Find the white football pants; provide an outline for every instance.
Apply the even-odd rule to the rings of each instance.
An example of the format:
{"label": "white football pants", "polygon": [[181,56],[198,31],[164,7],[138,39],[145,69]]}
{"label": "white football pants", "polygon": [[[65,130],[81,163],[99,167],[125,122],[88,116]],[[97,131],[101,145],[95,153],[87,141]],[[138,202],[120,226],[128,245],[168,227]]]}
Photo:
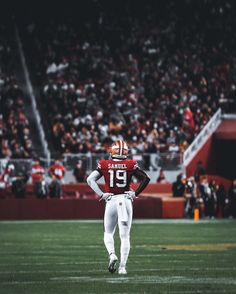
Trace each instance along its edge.
{"label": "white football pants", "polygon": [[128,259],[130,248],[130,231],[132,223],[132,217],[133,213],[132,202],[131,200],[126,198],[124,194],[120,194],[112,197],[106,204],[105,212],[104,217],[104,242],[109,255],[113,253],[115,254],[114,235],[116,229],[117,223],[119,228],[119,234],[121,243],[120,246],[120,267],[125,267]]}

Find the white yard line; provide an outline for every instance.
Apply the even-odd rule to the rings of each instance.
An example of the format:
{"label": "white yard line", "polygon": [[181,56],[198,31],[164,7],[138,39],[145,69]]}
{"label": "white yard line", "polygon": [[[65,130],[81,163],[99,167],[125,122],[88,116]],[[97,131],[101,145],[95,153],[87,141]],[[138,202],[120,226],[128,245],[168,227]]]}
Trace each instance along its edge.
{"label": "white yard line", "polygon": [[[234,221],[236,222],[236,219],[211,219],[213,220],[205,219],[201,220],[197,221],[197,222],[191,219],[134,219],[132,224],[210,224],[216,224],[223,223],[225,224]],[[86,224],[103,223],[103,220],[99,219],[91,219],[89,220],[85,219],[83,220],[22,220],[2,221],[0,219],[0,225],[3,224],[39,224],[56,223],[54,224],[63,223],[73,223]]]}
{"label": "white yard line", "polygon": [[[13,263],[2,263],[1,261],[0,266],[0,267],[13,266],[39,266],[52,265],[52,262],[44,262],[31,262],[17,263],[19,262]],[[104,259],[103,261],[99,260],[95,260],[97,261],[87,261],[71,262],[72,263],[64,262],[53,262],[53,265],[72,265],[89,264],[102,264],[104,263]]]}
{"label": "white yard line", "polygon": [[136,275],[132,277],[127,276],[123,277],[116,275],[111,276],[113,277],[106,277],[102,276],[98,277],[88,275],[84,276],[66,276],[52,277],[48,279],[37,281],[30,280],[22,281],[9,281],[1,282],[2,285],[27,284],[38,284],[61,283],[81,283],[81,282],[85,283],[98,282],[112,284],[170,284],[187,284],[208,285],[206,284],[215,285],[236,285],[236,280],[233,278],[204,278],[196,277],[192,278],[184,276],[169,276],[164,277],[156,276],[138,276]]}
{"label": "white yard line", "polygon": [[[0,271],[1,276],[3,274],[7,275],[11,274],[28,274],[49,273],[78,273],[76,274],[84,273],[84,271],[75,269],[73,270],[61,270],[57,268],[58,269],[48,270],[31,270],[33,269],[26,270]],[[137,269],[132,271],[132,273],[143,272],[155,272],[176,271],[201,271],[202,273],[202,267],[169,267],[167,268],[159,268]],[[211,267],[213,268],[208,267],[203,269],[205,270],[224,271],[231,271],[236,270],[236,267],[227,267],[221,268]],[[95,269],[97,270],[86,270],[86,274],[93,273],[101,273],[101,270]],[[104,273],[108,273],[105,267],[104,269]]]}

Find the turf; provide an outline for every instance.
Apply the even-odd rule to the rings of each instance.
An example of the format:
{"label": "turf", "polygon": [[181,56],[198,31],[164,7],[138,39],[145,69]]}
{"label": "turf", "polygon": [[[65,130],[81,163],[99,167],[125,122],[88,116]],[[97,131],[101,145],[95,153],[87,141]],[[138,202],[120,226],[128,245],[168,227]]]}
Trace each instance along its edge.
{"label": "turf", "polygon": [[[23,293],[37,294],[60,293],[179,293],[236,293],[236,220],[217,221],[213,220],[195,223],[191,222],[184,222],[150,221],[143,223],[139,221],[134,222],[131,234],[131,249],[128,267],[128,275],[120,276],[116,273],[112,275],[107,271],[108,259],[103,243],[103,226],[101,222],[42,222],[0,222],[0,293],[6,294]],[[117,248],[119,244],[118,234],[116,234]]]}

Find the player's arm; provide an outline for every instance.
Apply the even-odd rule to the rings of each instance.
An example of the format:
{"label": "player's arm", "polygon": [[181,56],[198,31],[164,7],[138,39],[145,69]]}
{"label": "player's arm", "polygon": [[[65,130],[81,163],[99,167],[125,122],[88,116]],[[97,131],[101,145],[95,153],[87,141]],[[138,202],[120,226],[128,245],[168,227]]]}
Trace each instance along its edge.
{"label": "player's arm", "polygon": [[150,177],[148,176],[146,172],[145,172],[139,168],[138,167],[135,171],[134,176],[138,179],[139,183],[139,185],[135,192],[135,196],[137,197],[146,187],[150,181]]}
{"label": "player's arm", "polygon": [[97,183],[97,182],[102,176],[102,174],[97,170],[95,170],[88,176],[87,181],[88,184],[97,195],[102,199],[106,201],[110,199],[110,197],[114,194],[110,193],[105,193],[102,191]]}
{"label": "player's arm", "polygon": [[138,179],[139,183],[139,185],[136,191],[126,191],[125,193],[127,198],[132,200],[138,196],[146,187],[148,184],[150,180],[150,177],[142,170],[138,168],[135,171],[134,176]]}
{"label": "player's arm", "polygon": [[88,176],[87,181],[88,184],[97,195],[101,197],[103,193],[103,192],[98,185],[97,182],[102,176],[98,170],[95,170]]}

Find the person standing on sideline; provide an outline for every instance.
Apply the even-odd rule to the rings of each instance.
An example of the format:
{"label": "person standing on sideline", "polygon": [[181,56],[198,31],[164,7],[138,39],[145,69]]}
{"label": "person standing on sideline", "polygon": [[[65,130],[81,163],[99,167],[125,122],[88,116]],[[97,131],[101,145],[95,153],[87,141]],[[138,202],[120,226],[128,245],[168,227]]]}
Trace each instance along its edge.
{"label": "person standing on sideline", "polygon": [[183,178],[183,176],[181,172],[179,175],[177,175],[176,181],[172,183],[172,193],[173,197],[185,197],[186,191],[186,184]]}
{"label": "person standing on sideline", "polygon": [[[127,274],[126,266],[130,249],[130,231],[132,223],[132,214],[133,216],[132,202],[145,188],[148,184],[150,180],[149,176],[144,171],[139,168],[136,160],[127,159],[128,153],[128,145],[122,140],[118,140],[112,144],[110,149],[111,159],[109,160],[100,160],[96,169],[88,176],[87,181],[88,184],[102,200],[106,202],[104,217],[104,243],[109,255],[109,262],[108,269],[110,273],[114,273],[117,269],[118,259],[115,252],[114,235],[117,224],[119,228],[119,234],[121,243],[120,246],[120,262],[118,272],[120,274]],[[132,176],[135,176],[140,183],[135,192],[130,187]],[[101,190],[97,183],[97,182],[103,175],[105,182],[105,192]]]}
{"label": "person standing on sideline", "polygon": [[73,171],[73,174],[76,180],[76,182],[81,183],[81,182],[85,182],[86,180],[86,171],[84,167],[83,166],[82,160],[78,160],[78,161]]}
{"label": "person standing on sideline", "polygon": [[53,198],[58,198],[62,197],[62,191],[63,177],[64,179],[66,169],[60,160],[55,160],[54,164],[52,164],[49,168],[48,172],[51,178],[51,182],[49,185],[49,196]]}
{"label": "person standing on sideline", "polygon": [[35,160],[32,165],[31,175],[32,181],[33,186],[36,197],[41,198],[47,198],[48,188],[45,178],[45,169],[42,165],[39,160]]}
{"label": "person standing on sideline", "polygon": [[206,175],[206,170],[204,166],[203,165],[202,161],[198,161],[194,173],[195,182],[198,184],[200,183],[201,176]]}

